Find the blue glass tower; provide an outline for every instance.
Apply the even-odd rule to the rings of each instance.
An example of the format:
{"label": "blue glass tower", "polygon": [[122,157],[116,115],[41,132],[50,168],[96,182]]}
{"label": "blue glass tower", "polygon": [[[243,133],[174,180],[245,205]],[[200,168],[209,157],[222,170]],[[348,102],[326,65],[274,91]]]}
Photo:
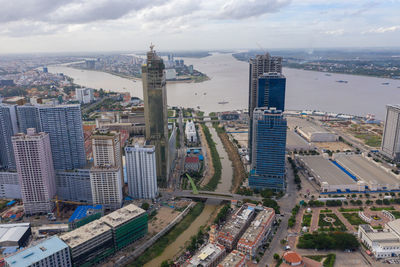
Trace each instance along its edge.
{"label": "blue glass tower", "polygon": [[266,73],[258,78],[257,99],[257,107],[267,107],[271,108],[272,107],[283,112],[285,107],[285,98],[286,78],[282,74],[278,73]]}
{"label": "blue glass tower", "polygon": [[271,108],[269,109],[264,107],[254,109],[253,116],[253,139],[251,173],[249,179],[249,185],[253,188],[263,189],[267,188],[277,191],[281,191],[285,189],[285,156],[287,120],[282,116],[282,111]]}
{"label": "blue glass tower", "polygon": [[16,167],[14,153],[12,144],[11,137],[16,134],[18,130],[17,127],[17,121],[16,114],[15,105],[0,104],[0,168],[10,169],[14,170]]}

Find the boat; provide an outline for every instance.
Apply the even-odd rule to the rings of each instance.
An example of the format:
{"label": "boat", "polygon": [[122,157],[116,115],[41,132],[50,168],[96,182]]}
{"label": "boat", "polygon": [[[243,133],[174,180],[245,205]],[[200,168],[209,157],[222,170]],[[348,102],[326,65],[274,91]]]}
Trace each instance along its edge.
{"label": "boat", "polygon": [[200,109],[200,106],[197,106],[197,109]]}
{"label": "boat", "polygon": [[330,76],[332,75],[328,73],[326,74],[324,75],[326,76]]}
{"label": "boat", "polygon": [[206,95],[208,93],[205,93],[202,95]]}
{"label": "boat", "polygon": [[218,102],[218,104],[226,104],[230,102],[227,101],[220,101],[222,102]]}
{"label": "boat", "polygon": [[342,80],[338,80],[335,82],[342,83],[348,83],[348,81]]}
{"label": "boat", "polygon": [[389,85],[391,83],[387,82],[385,82],[380,84],[384,85]]}

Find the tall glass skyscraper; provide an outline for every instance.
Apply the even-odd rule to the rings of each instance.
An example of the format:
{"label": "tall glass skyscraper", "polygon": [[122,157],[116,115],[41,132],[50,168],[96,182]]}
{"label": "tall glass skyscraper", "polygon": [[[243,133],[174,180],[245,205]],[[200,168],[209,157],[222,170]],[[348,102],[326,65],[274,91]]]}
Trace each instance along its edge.
{"label": "tall glass skyscraper", "polygon": [[264,107],[265,108],[256,108],[253,113],[253,139],[251,173],[250,172],[249,183],[250,187],[262,189],[266,188],[278,191],[285,190],[285,157],[287,121],[283,116],[281,111],[274,108],[269,109]]}
{"label": "tall glass skyscraper", "polygon": [[167,102],[165,68],[162,58],[158,56],[151,45],[151,49],[147,54],[147,64],[142,66],[142,75],[143,89],[146,132],[146,140],[150,142],[150,144],[155,146],[156,152],[156,164],[157,177],[160,186],[165,186],[167,181],[169,172],[168,145],[168,121]]}
{"label": "tall glass skyscraper", "polygon": [[381,153],[388,157],[396,162],[400,162],[400,105],[386,105],[387,110],[382,142],[381,147]]}
{"label": "tall glass skyscraper", "polygon": [[258,78],[257,99],[257,107],[272,107],[283,112],[285,107],[285,99],[286,77],[279,73],[266,73]]}
{"label": "tall glass skyscraper", "polygon": [[16,106],[14,105],[0,104],[0,167],[2,168],[15,170],[16,167],[14,154],[11,137],[17,133],[18,131],[16,113]]}
{"label": "tall glass skyscraper", "polygon": [[[252,160],[252,155],[251,151],[252,147],[252,141],[253,113],[254,109],[258,107],[276,107],[272,105],[274,105],[278,102],[282,101],[277,99],[269,103],[271,99],[269,97],[269,92],[270,87],[268,87],[269,83],[265,78],[260,80],[265,74],[274,73],[279,76],[282,72],[282,57],[271,56],[269,53],[262,55],[257,55],[249,60],[249,131],[248,146],[249,150],[250,160]],[[260,89],[259,82],[265,82],[261,88],[261,94]],[[278,95],[275,92],[274,97]],[[276,92],[278,90],[273,90]],[[284,97],[283,100],[284,103]]]}
{"label": "tall glass skyscraper", "polygon": [[39,113],[38,107],[34,105],[27,104],[22,106],[17,106],[17,114],[19,126],[19,132],[26,133],[27,129],[29,128],[33,128],[38,132],[42,132],[40,124]]}

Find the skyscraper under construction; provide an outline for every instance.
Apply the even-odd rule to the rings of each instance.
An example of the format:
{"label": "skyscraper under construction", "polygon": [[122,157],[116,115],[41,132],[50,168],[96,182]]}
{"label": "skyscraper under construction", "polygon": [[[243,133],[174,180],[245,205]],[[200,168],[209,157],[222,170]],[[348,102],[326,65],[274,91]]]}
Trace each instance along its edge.
{"label": "skyscraper under construction", "polygon": [[150,144],[154,145],[156,150],[156,169],[158,182],[159,186],[166,186],[169,172],[168,153],[168,116],[167,105],[166,82],[163,59],[153,50],[154,45],[150,45],[150,50],[147,54],[147,64],[142,66],[142,76],[146,131],[145,135]]}

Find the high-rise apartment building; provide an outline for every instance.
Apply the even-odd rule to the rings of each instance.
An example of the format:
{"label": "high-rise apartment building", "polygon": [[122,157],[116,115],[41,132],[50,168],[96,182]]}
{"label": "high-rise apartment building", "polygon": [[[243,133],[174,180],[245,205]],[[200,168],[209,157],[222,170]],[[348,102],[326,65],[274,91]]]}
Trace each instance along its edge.
{"label": "high-rise apartment building", "polygon": [[24,208],[26,214],[45,213],[51,212],[55,204],[51,201],[56,193],[55,180],[55,173],[52,159],[49,134],[43,133],[36,133],[35,129],[31,128],[27,130],[27,134],[20,133],[12,137],[14,151],[18,176]]}
{"label": "high-rise apartment building", "polygon": [[86,156],[84,146],[84,140],[82,118],[80,106],[78,103],[73,105],[59,105],[51,106],[43,105],[39,106],[39,114],[41,129],[41,131],[49,134],[53,158],[54,168],[57,169],[66,170],[82,168],[86,165]]}
{"label": "high-rise apartment building", "polygon": [[76,100],[83,104],[87,104],[93,102],[94,100],[94,96],[93,89],[89,88],[76,88],[75,90],[75,94]]}
{"label": "high-rise apartment building", "polygon": [[168,130],[168,118],[167,105],[166,82],[163,60],[155,52],[152,45],[150,50],[147,54],[147,64],[142,66],[142,76],[144,101],[146,132],[146,140],[150,141],[150,144],[155,146],[156,152],[157,176],[160,186],[165,186],[169,175]]}
{"label": "high-rise apartment building", "polygon": [[[259,89],[259,78],[265,74],[272,73],[282,74],[282,57],[278,57],[272,56],[268,53],[263,55],[258,55],[254,58],[251,58],[249,62],[249,139],[249,143],[248,147],[250,152],[249,155],[251,160],[252,155],[251,151],[252,147],[252,138],[253,112],[255,108],[259,107],[263,107],[265,103],[261,106],[259,106],[259,97],[264,97],[265,101],[261,102],[268,102],[269,98],[264,96],[267,94],[267,97],[269,92],[268,88],[264,88],[264,95],[258,93]],[[269,105],[266,107],[275,107],[270,105]]]}
{"label": "high-rise apartment building", "polygon": [[11,137],[17,133],[18,131],[16,112],[16,105],[9,105],[0,103],[0,168],[10,169],[15,170],[15,161],[13,149],[12,144]]}
{"label": "high-rise apartment building", "polygon": [[158,191],[157,185],[156,166],[155,147],[152,145],[140,145],[137,143],[133,146],[125,146],[125,157],[127,172],[127,179],[129,191],[129,195],[134,198],[139,199],[156,199]]}
{"label": "high-rise apartment building", "polygon": [[53,158],[54,168],[58,170],[69,170],[81,168],[84,168],[86,164],[86,156],[84,146],[84,141],[82,119],[80,105],[78,104],[72,104],[70,105],[26,105],[17,107],[17,112],[20,128],[20,132],[24,132],[29,128],[35,128],[37,132],[44,132],[49,134]]}
{"label": "high-rise apartment building", "polygon": [[271,108],[255,108],[253,115],[253,133],[252,156],[251,171],[249,179],[249,186],[255,188],[266,188],[274,190],[285,190],[285,158],[287,121],[283,116],[281,111]]}
{"label": "high-rise apartment building", "polygon": [[400,162],[400,105],[387,105],[387,110],[383,136],[381,147],[381,153],[388,157],[396,162]]}
{"label": "high-rise apartment building", "polygon": [[121,155],[120,134],[114,131],[109,131],[106,129],[97,129],[92,136],[92,146],[94,165],[90,172],[90,176],[93,204],[97,204],[104,205],[106,209],[117,209],[122,206],[123,194],[122,190],[123,186],[122,163]]}

